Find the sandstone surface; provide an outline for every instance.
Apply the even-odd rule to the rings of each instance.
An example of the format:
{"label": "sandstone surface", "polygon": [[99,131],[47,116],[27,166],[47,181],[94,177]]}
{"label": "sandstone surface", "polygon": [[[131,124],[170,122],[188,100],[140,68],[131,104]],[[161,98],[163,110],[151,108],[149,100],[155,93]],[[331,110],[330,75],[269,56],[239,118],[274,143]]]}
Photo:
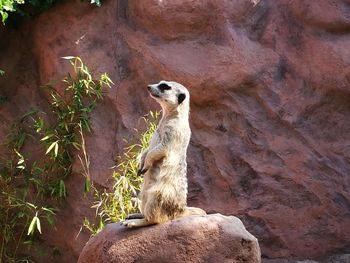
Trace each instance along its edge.
{"label": "sandstone surface", "polygon": [[[60,56],[79,55],[96,73],[108,71],[116,85],[107,94],[106,98],[93,114],[93,133],[87,137],[87,147],[91,160],[91,176],[96,184],[107,186],[116,155],[121,154],[124,146],[123,138],[136,139],[134,128],[143,129],[140,118],[150,110],[158,109],[156,103],[147,96],[146,85],[163,79],[179,81],[189,88],[191,95],[191,125],[193,133],[188,153],[189,205],[201,207],[207,211],[238,216],[250,232],[259,239],[263,259],[284,258],[314,259],[331,255],[348,253],[350,249],[350,91],[350,29],[349,0],[294,1],[284,0],[192,0],[144,0],[105,0],[100,9],[79,1],[65,1],[30,21],[0,30],[0,67],[6,71],[5,77],[0,77],[0,95],[7,100],[0,105],[0,135],[3,139],[11,122],[33,107],[46,108],[50,97],[40,86],[53,79],[60,79],[69,69],[69,65]],[[83,179],[76,164],[75,175],[70,178],[67,186],[68,198],[63,204],[57,220],[56,228],[43,238],[48,247],[60,246],[65,262],[75,261],[89,236],[85,229],[80,232],[82,219],[93,214],[89,207],[92,202],[83,196]]]}

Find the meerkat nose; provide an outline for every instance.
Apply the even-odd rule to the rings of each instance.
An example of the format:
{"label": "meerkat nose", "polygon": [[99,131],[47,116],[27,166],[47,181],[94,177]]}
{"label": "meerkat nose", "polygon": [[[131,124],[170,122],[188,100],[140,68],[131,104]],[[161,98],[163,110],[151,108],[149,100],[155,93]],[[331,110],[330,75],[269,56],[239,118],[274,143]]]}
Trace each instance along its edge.
{"label": "meerkat nose", "polygon": [[152,88],[149,84],[149,86],[147,86],[147,88],[150,92]]}

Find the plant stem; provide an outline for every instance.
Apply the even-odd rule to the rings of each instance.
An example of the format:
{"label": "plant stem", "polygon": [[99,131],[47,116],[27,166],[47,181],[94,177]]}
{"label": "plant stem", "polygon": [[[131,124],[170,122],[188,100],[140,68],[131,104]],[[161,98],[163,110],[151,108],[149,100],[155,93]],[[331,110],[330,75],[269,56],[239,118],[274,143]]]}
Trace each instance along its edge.
{"label": "plant stem", "polygon": [[14,253],[14,258],[16,258],[17,251],[19,247],[19,245],[22,239],[23,234],[25,231],[27,227],[29,220],[27,219],[26,223],[22,230],[17,243],[16,246]]}
{"label": "plant stem", "polygon": [[[0,263],[2,263],[4,250],[5,242],[5,235],[3,235],[2,240],[0,254]],[[9,209],[7,207],[6,212],[6,216],[5,221],[7,224],[8,217],[8,213]]]}

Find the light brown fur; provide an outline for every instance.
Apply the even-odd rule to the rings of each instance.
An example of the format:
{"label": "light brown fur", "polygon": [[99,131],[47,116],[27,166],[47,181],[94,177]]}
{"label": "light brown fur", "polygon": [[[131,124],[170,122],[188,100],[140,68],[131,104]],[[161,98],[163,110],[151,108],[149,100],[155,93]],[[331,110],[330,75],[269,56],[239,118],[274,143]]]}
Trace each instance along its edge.
{"label": "light brown fur", "polygon": [[140,174],[144,174],[144,181],[140,195],[141,199],[141,210],[142,214],[131,215],[122,224],[128,227],[139,227],[154,224],[163,223],[176,218],[192,215],[206,215],[205,211],[199,208],[187,207],[187,170],[186,155],[191,133],[189,125],[189,94],[187,89],[180,84],[175,82],[161,81],[160,83],[148,86],[151,95],[162,107],[163,114],[156,131],[152,137],[149,148],[144,151],[141,156],[140,167]]}

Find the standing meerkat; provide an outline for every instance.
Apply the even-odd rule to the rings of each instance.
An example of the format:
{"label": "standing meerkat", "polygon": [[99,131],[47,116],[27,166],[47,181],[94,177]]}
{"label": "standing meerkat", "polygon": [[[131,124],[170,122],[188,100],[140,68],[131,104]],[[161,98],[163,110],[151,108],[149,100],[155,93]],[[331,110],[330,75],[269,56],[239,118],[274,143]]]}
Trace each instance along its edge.
{"label": "standing meerkat", "polygon": [[191,215],[205,215],[206,213],[202,209],[193,207],[187,207],[187,167],[186,156],[191,134],[189,123],[189,106],[190,96],[188,90],[182,85],[178,83],[170,81],[161,81],[157,84],[147,86],[150,95],[162,106],[162,117],[151,139],[149,147],[141,155],[139,174],[144,174],[144,180],[140,195],[141,199],[141,214],[133,214],[128,216],[127,220],[123,221],[123,225],[130,228],[139,227],[166,222],[176,218]]}

